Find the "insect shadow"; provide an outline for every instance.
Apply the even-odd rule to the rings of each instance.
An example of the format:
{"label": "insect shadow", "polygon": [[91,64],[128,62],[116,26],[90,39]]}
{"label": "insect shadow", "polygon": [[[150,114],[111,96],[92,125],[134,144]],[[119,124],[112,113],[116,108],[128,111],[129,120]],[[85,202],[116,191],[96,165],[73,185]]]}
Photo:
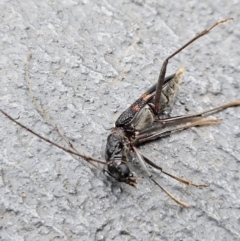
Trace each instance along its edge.
{"label": "insect shadow", "polygon": [[[155,180],[147,169],[146,163],[162,173],[182,183],[200,188],[209,186],[209,184],[196,184],[183,178],[176,176],[164,171],[161,167],[157,165],[138,149],[137,147],[145,143],[159,139],[170,135],[176,132],[182,131],[193,127],[217,124],[221,123],[221,119],[208,119],[207,116],[231,107],[235,107],[240,106],[240,99],[196,114],[170,117],[169,112],[166,117],[167,109],[172,105],[176,95],[181,77],[185,68],[181,68],[175,73],[166,77],[166,71],[169,60],[195,41],[200,38],[206,35],[213,29],[219,25],[231,20],[233,18],[228,18],[213,24],[210,28],[206,29],[197,35],[176,51],[165,59],[162,65],[157,83],[152,86],[144,93],[129,107],[123,112],[115,122],[115,126],[107,138],[105,154],[105,160],[98,159],[78,151],[73,144],[66,138],[55,124],[48,118],[46,120],[59,134],[67,144],[68,148],[60,145],[37,133],[13,118],[0,108],[0,112],[12,121],[39,138],[75,156],[79,157],[118,181],[126,183],[132,186],[136,186],[137,179],[130,170],[128,166],[129,158],[129,153],[133,152],[146,170],[150,179],[165,193],[173,200],[184,207],[189,207],[189,205],[175,197]],[[31,91],[31,84],[28,71],[31,54],[28,57],[26,65],[26,78],[32,99],[40,113],[44,115],[42,107],[36,99]],[[106,168],[99,167],[99,164],[105,166]]]}

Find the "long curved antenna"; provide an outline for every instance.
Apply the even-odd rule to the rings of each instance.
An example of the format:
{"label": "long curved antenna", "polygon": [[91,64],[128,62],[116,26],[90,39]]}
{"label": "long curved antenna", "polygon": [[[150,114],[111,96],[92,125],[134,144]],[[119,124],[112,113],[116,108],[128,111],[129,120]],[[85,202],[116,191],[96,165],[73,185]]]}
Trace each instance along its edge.
{"label": "long curved antenna", "polygon": [[[38,112],[42,117],[59,135],[65,143],[69,146],[70,150],[76,153],[81,154],[74,145],[62,132],[59,128],[51,119],[47,114],[40,102],[34,95],[32,88],[31,80],[29,70],[29,65],[30,61],[32,58],[32,52],[31,50],[29,54],[28,54],[25,66],[25,74],[26,84],[28,88],[30,97],[31,97],[33,103],[36,107],[36,109]],[[102,171],[104,171],[104,170],[94,163],[92,161],[90,164],[96,168]],[[68,152],[73,155],[75,154]],[[82,156],[77,156],[80,157]]]}
{"label": "long curved antenna", "polygon": [[71,150],[67,148],[63,147],[62,146],[39,134],[29,128],[21,123],[17,121],[9,115],[4,111],[1,109],[0,108],[0,112],[4,115],[9,119],[29,132],[41,139],[55,146],[64,151],[74,155],[78,156],[82,158],[89,163],[92,164],[91,162],[94,162],[99,163],[104,165],[108,165],[107,164],[106,162],[92,157],[75,151]]}

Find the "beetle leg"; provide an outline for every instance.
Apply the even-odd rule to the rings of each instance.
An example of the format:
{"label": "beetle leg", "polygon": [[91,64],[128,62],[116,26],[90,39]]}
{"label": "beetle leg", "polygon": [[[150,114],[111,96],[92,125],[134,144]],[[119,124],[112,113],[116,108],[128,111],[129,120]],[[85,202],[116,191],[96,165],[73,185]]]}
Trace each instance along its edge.
{"label": "beetle leg", "polygon": [[184,207],[188,208],[189,206],[188,204],[180,200],[175,197],[168,191],[164,188],[154,179],[153,178],[152,176],[147,169],[147,168],[145,164],[144,158],[138,149],[134,146],[132,147],[138,158],[141,163],[145,168],[147,172],[149,177],[159,188],[173,200],[177,203],[183,206]]}
{"label": "beetle leg", "polygon": [[161,171],[164,174],[184,184],[191,186],[199,187],[200,188],[204,187],[208,187],[211,185],[207,184],[196,184],[186,179],[184,179],[180,177],[174,175],[164,171],[163,170],[160,166],[157,165],[153,162],[146,156],[140,152],[140,153],[144,159],[145,162],[154,168]]}
{"label": "beetle leg", "polygon": [[231,107],[235,107],[240,106],[240,100],[237,100],[214,108],[206,111],[204,111],[200,113],[188,115],[179,116],[163,119],[157,120],[156,122],[163,124],[169,124],[171,123],[175,125],[176,124],[178,124],[182,122],[189,122],[195,119],[196,118],[201,117],[205,117],[212,114],[219,112],[223,110]]}
{"label": "beetle leg", "polygon": [[[136,133],[135,138],[133,141],[134,144],[137,145],[150,141],[158,139],[163,137],[168,136],[175,132],[183,130],[196,126],[209,125],[213,124],[217,124],[222,120],[218,119],[202,119],[205,117],[228,108],[240,106],[240,100],[238,100],[220,106],[197,114],[188,115],[173,117],[165,119],[156,120],[156,125],[154,125],[138,133]],[[171,129],[164,131],[163,128],[175,125],[178,125],[181,124],[181,126],[175,127]]]}
{"label": "beetle leg", "polygon": [[217,22],[214,24],[209,28],[203,31],[199,34],[197,35],[176,51],[165,59],[162,65],[159,76],[156,89],[155,102],[155,109],[154,111],[156,115],[159,115],[160,113],[160,105],[161,107],[160,100],[162,91],[165,77],[168,63],[169,60],[180,52],[192,43],[203,36],[208,34],[211,30],[217,26],[230,20],[232,20],[232,18],[230,18]]}
{"label": "beetle leg", "polygon": [[161,129],[159,130],[158,131],[156,126],[156,130],[153,131],[154,128],[149,128],[149,132],[147,128],[142,135],[142,133],[136,134],[135,138],[132,142],[132,144],[136,145],[140,145],[144,143],[158,139],[163,137],[168,136],[176,132],[185,130],[191,128],[191,127],[209,125],[218,124],[223,120],[219,119],[201,119],[191,123],[187,123],[187,124],[170,129],[166,131],[162,131],[162,126],[160,126]]}

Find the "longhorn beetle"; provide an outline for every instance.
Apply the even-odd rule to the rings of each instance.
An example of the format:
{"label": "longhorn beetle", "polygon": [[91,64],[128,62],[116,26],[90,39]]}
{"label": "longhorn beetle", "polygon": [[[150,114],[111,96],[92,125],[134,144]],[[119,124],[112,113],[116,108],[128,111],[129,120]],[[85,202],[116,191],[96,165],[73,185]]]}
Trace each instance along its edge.
{"label": "longhorn beetle", "polygon": [[[181,76],[185,68],[180,68],[177,72],[170,76],[166,77],[166,71],[169,60],[195,41],[207,34],[215,27],[232,19],[232,17],[221,21],[217,22],[207,29],[198,34],[179,49],[165,59],[162,65],[157,83],[152,86],[144,93],[129,107],[119,116],[107,139],[105,154],[105,161],[94,158],[76,150],[71,142],[63,138],[68,143],[69,148],[63,147],[42,136],[15,120],[4,111],[0,109],[1,113],[14,122],[41,139],[69,153],[80,157],[94,166],[102,170],[117,181],[124,182],[130,185],[135,186],[137,182],[136,178],[130,170],[127,164],[129,160],[129,153],[134,152],[146,170],[146,163],[151,166],[159,170],[164,174],[185,184],[197,187],[208,187],[208,184],[196,184],[188,180],[176,176],[164,171],[163,169],[154,163],[145,155],[140,151],[137,147],[144,143],[155,140],[192,127],[216,124],[220,123],[221,119],[208,119],[204,117],[231,107],[235,107],[240,105],[240,100],[231,102],[197,114],[172,117],[167,117],[164,114],[172,104],[176,95],[178,89]],[[176,198],[156,181],[148,171],[149,178],[173,200],[177,203],[185,207],[189,207],[188,204]],[[26,65],[26,78],[29,79],[28,72],[28,63],[31,57],[30,55]],[[104,169],[98,167],[97,162],[107,167]],[[55,126],[60,135],[60,130]]]}

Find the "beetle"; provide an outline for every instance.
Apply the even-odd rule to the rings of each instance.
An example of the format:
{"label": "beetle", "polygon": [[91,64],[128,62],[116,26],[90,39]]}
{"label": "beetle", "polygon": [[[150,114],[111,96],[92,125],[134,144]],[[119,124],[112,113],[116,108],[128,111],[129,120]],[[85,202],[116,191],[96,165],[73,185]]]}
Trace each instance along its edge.
{"label": "beetle", "polygon": [[[166,77],[166,73],[169,60],[175,56],[188,46],[200,38],[208,34],[215,27],[232,19],[228,18],[213,24],[210,28],[206,29],[197,35],[176,51],[165,59],[162,65],[157,83],[153,85],[145,92],[119,116],[115,123],[115,127],[111,129],[111,132],[107,138],[105,153],[105,160],[101,160],[79,152],[70,141],[67,141],[69,148],[64,147],[39,134],[17,121],[0,108],[0,112],[14,122],[41,139],[69,153],[80,157],[89,163],[105,172],[109,176],[120,182],[126,183],[132,186],[136,186],[137,182],[137,178],[133,174],[128,166],[130,159],[129,154],[133,151],[146,170],[150,179],[173,200],[177,203],[185,207],[189,207],[189,205],[175,197],[158,183],[147,170],[146,163],[151,166],[159,170],[164,174],[173,178],[180,182],[197,187],[208,187],[208,184],[196,184],[188,180],[176,176],[164,171],[161,167],[152,162],[147,156],[140,151],[137,147],[147,142],[162,138],[176,132],[188,129],[192,127],[216,124],[220,123],[221,119],[208,119],[205,117],[228,108],[240,106],[240,99],[196,114],[171,117],[169,110],[173,103],[177,93],[184,68],[181,68],[171,75]],[[32,54],[30,54],[27,61],[26,68],[26,77],[28,80],[28,64]],[[99,168],[98,163],[108,168]],[[55,127],[61,136],[60,130]]]}

